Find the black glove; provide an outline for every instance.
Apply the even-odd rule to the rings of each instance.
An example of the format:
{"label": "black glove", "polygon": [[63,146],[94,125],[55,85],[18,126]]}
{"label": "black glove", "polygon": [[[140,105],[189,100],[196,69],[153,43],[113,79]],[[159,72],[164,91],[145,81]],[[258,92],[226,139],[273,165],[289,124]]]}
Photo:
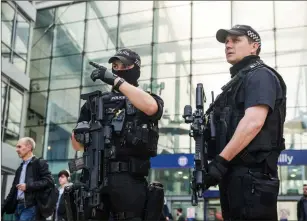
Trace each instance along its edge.
{"label": "black glove", "polygon": [[107,68],[106,68],[102,66],[101,65],[99,69],[95,69],[91,74],[91,78],[94,82],[98,79],[99,79],[104,82],[112,86],[114,86],[114,82],[115,80],[118,76],[107,70]]}
{"label": "black glove", "polygon": [[204,180],[204,184],[206,189],[207,189],[212,186],[215,186],[220,183],[221,180],[223,176],[224,176],[228,169],[228,161],[219,155],[218,155],[209,163],[208,168],[208,173],[205,175]]}

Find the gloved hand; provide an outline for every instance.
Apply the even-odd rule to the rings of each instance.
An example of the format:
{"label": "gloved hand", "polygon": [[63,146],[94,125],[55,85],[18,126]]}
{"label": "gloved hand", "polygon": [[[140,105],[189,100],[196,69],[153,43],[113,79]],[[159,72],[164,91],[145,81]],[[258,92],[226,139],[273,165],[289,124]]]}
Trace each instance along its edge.
{"label": "gloved hand", "polygon": [[109,71],[105,67],[101,66],[100,69],[96,69],[92,72],[90,76],[91,78],[94,82],[98,79],[99,79],[104,82],[112,86],[114,86],[114,82],[115,80],[118,76]]}
{"label": "gloved hand", "polygon": [[218,155],[209,163],[208,168],[208,173],[205,175],[204,180],[204,184],[206,189],[207,189],[212,186],[215,186],[220,183],[221,180],[223,176],[224,176],[228,169],[228,161],[219,155]]}

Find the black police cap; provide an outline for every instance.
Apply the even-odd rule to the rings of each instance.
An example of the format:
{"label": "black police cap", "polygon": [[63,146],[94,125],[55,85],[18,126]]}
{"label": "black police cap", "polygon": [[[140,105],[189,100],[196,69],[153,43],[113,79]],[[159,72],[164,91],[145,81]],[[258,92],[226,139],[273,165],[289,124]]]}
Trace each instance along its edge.
{"label": "black police cap", "polygon": [[141,65],[141,61],[140,57],[136,52],[131,50],[132,49],[128,49],[124,48],[126,49],[122,49],[116,52],[116,54],[110,58],[108,62],[111,63],[115,61],[116,60],[120,60],[123,64],[128,65],[136,64],[139,68]]}
{"label": "black police cap", "polygon": [[245,25],[236,25],[229,29],[219,29],[216,34],[216,38],[219,42],[224,43],[225,43],[226,38],[229,34],[231,35],[242,36],[244,35],[248,37],[259,44],[259,47],[261,47],[261,40],[260,36],[257,31],[254,30],[251,26]]}

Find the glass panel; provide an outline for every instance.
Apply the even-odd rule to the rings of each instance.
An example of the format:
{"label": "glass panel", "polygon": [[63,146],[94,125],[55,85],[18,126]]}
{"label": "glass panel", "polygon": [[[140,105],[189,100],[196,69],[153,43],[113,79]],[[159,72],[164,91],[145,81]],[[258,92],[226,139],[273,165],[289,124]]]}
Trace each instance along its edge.
{"label": "glass panel", "polygon": [[67,24],[61,25],[57,25],[55,28],[55,32],[53,48],[53,56],[61,56],[65,55],[78,54],[82,52],[83,51],[84,31],[84,22],[78,22],[76,23]]}
{"label": "glass panel", "polygon": [[55,9],[53,8],[51,9],[49,9],[37,10],[37,15],[36,19],[35,28],[42,27],[46,27],[46,28],[53,23],[54,19],[54,15]]}
{"label": "glass panel", "polygon": [[180,6],[171,8],[167,8],[157,9],[157,22],[155,22],[155,29],[154,31],[159,33],[154,33],[157,37],[153,42],[161,42],[181,40],[185,40],[191,38],[191,9],[189,4],[185,6]]}
{"label": "glass panel", "polygon": [[71,142],[71,135],[72,131],[76,125],[76,124],[51,124],[47,126],[46,133],[47,138],[48,136],[47,143],[46,145],[45,143],[45,148],[44,150],[46,158],[44,159],[51,160],[59,160],[72,159],[74,156],[75,152],[72,147]]}
{"label": "glass panel", "polygon": [[158,1],[158,6],[159,8],[166,7],[171,7],[183,5],[191,4],[191,1]]}
{"label": "glass panel", "polygon": [[152,26],[153,12],[151,9],[150,11],[146,11],[130,14],[125,14],[120,16],[119,29],[119,36],[118,43],[119,47],[126,47],[130,46],[147,44],[151,44],[152,40]]}
{"label": "glass panel", "polygon": [[85,2],[82,3],[72,4],[65,6],[58,7],[56,10],[56,24],[62,24],[71,22],[82,21],[85,19]]}
{"label": "glass panel", "polygon": [[26,71],[26,61],[22,58],[18,56],[18,55],[14,53],[13,58],[13,63],[15,66],[16,67],[22,72],[25,73]]}
{"label": "glass panel", "polygon": [[51,72],[51,76],[50,89],[58,89],[76,87],[80,86],[81,82],[82,62],[82,55],[72,55],[74,56],[59,57],[53,58],[52,63]]}
{"label": "glass panel", "polygon": [[284,135],[286,143],[286,148],[289,149],[307,149],[307,113],[307,109],[306,105],[301,107],[296,107],[292,108],[288,107],[287,110],[286,120],[284,126]]}
{"label": "glass panel", "polygon": [[118,1],[91,1],[87,2],[88,6],[87,8],[88,8],[87,18],[89,19],[98,18],[115,15],[119,14],[118,13]]}
{"label": "glass panel", "polygon": [[15,12],[13,8],[7,3],[5,2],[1,2],[1,38],[2,36],[1,41],[2,41],[7,45],[12,48],[11,44],[12,30],[13,30],[14,16]]}
{"label": "glass panel", "polygon": [[31,92],[46,90],[48,89],[49,78],[50,70],[50,59],[42,59],[38,60],[32,60],[30,63],[31,65],[29,73],[30,74],[31,82],[30,88]]}
{"label": "glass panel", "polygon": [[[201,64],[205,60],[208,62],[216,62],[216,60],[219,60],[225,64],[227,63],[225,57],[225,46],[217,41],[215,37],[211,38],[206,38],[193,40],[192,44],[192,48],[193,52],[192,51],[193,63],[197,62]],[[216,64],[215,68],[216,68],[220,69]],[[208,72],[209,71],[203,70],[204,72]],[[227,65],[227,70],[228,69],[229,65]]]}
{"label": "glass panel", "polygon": [[153,74],[153,78],[162,78],[188,76],[190,75],[190,61],[180,63],[178,62],[171,64],[164,64],[154,65]]}
{"label": "glass panel", "polygon": [[37,157],[43,157],[43,151],[44,133],[45,133],[44,128],[46,127],[42,126],[38,126],[34,127],[25,127],[25,136],[26,136],[30,137],[34,139],[36,143],[36,146],[34,150],[34,155]]}
{"label": "glass panel", "polygon": [[278,68],[278,71],[282,76],[287,86],[287,107],[294,107],[298,106],[303,107],[307,106],[307,99],[306,92],[307,94],[306,88],[307,88],[306,84],[307,78],[307,68],[305,67],[292,67],[290,68]]}
{"label": "glass panel", "polygon": [[115,54],[115,50],[110,50],[106,51],[102,51],[89,53],[85,53],[84,57],[84,61],[82,79],[82,85],[85,86],[101,85],[103,81],[97,80],[94,83],[90,77],[90,75],[95,68],[89,64],[89,61],[92,61],[100,64],[106,67],[111,71],[112,68],[110,63],[109,65],[108,62],[109,58],[113,56]]}
{"label": "glass panel", "polygon": [[1,111],[2,109],[1,114],[1,125],[3,125],[3,121],[5,121],[4,116],[4,115],[6,112],[6,107],[4,105],[6,100],[7,84],[2,81],[1,82]]}
{"label": "glass panel", "polygon": [[190,84],[186,83],[189,82],[189,77],[180,77],[178,78],[160,79],[154,80],[153,84],[154,83],[158,83],[156,84],[164,83],[166,89],[162,90],[160,97],[161,96],[164,101],[164,113],[167,114],[171,115],[178,114],[183,114],[183,110],[185,105],[190,103]]}
{"label": "glass panel", "polygon": [[307,40],[307,27],[303,27],[301,28],[295,28],[291,29],[277,30],[276,33],[276,50],[278,54],[281,54],[281,52],[295,52],[305,50],[307,49],[306,38]]}
{"label": "glass panel", "polygon": [[7,129],[4,129],[4,131],[3,142],[4,142],[14,147],[15,147],[19,139],[19,134],[17,134]]}
{"label": "glass panel", "polygon": [[9,99],[8,108],[8,116],[7,129],[14,133],[19,134],[21,125],[21,118],[23,103],[23,95],[15,90],[14,88],[10,87]]}
{"label": "glass panel", "polygon": [[299,66],[306,66],[307,64],[307,50],[303,51],[296,51],[292,52],[288,51],[289,52],[283,52],[279,53],[276,57],[277,62],[277,66],[280,67]]}
{"label": "glass panel", "polygon": [[[159,130],[158,153],[161,154],[185,153],[191,153],[190,139],[189,134],[189,125],[185,123],[184,122],[181,114],[174,115],[170,115],[167,110],[165,110],[161,121],[159,121],[159,125],[160,129]],[[188,103],[185,104],[189,104],[189,101]]]}
{"label": "glass panel", "polygon": [[[141,80],[137,83],[139,83],[139,88],[140,88],[145,91],[151,92],[151,85],[152,85],[150,80]],[[155,84],[153,84],[153,94],[155,91],[155,94],[160,95],[161,95],[161,90],[160,90],[159,91],[159,86],[161,85]],[[162,88],[160,86],[160,89]]]}
{"label": "glass panel", "polygon": [[117,36],[118,18],[119,17],[115,16],[114,17],[110,17],[92,20],[88,20],[87,23],[86,48],[87,52],[91,51],[106,50],[116,48]]}
{"label": "glass panel", "polygon": [[29,126],[39,125],[44,125],[44,124],[46,120],[46,116],[45,118],[46,112],[47,96],[47,92],[42,92],[38,93],[30,93],[28,113],[27,114],[27,121],[26,125]]}
{"label": "glass panel", "polygon": [[265,53],[272,53],[272,56],[275,51],[275,46],[274,31],[266,31],[262,32],[258,32],[261,38],[261,55]]}
{"label": "glass panel", "polygon": [[120,12],[121,14],[126,13],[128,13],[142,11],[153,9],[153,1],[120,1]]}
{"label": "glass panel", "polygon": [[189,180],[190,175],[189,169],[155,169],[151,172],[154,174],[154,179],[151,181],[158,180],[163,184],[165,191],[165,195],[188,195],[190,191],[190,187]]}
{"label": "glass panel", "polygon": [[[307,24],[306,14],[307,2],[305,1],[276,1],[274,2],[275,6],[275,22],[276,28],[295,27],[302,26],[306,26]],[[292,15],[290,20],[288,16],[284,15]]]}
{"label": "glass panel", "polygon": [[2,42],[1,43],[1,56],[5,58],[10,58],[11,53],[11,49],[8,47]]}
{"label": "glass panel", "polygon": [[51,51],[53,35],[54,28],[50,28],[46,33],[44,31],[47,29],[43,28],[39,28],[37,29],[33,29],[33,43],[31,47],[31,58],[34,59],[42,58],[46,58],[51,56]]}
{"label": "glass panel", "polygon": [[[192,15],[193,35],[192,33],[193,38],[204,37],[210,37],[215,36],[218,29],[223,28],[231,28],[231,1],[214,1],[200,2],[196,4],[193,0],[193,11]],[[215,22],[209,22],[213,20]]]}
{"label": "glass panel", "polygon": [[79,110],[80,90],[81,89],[67,89],[65,90],[51,91],[49,94],[48,106],[47,123],[73,123],[77,121],[78,114]]}
{"label": "glass panel", "polygon": [[161,64],[170,63],[174,63],[178,62],[189,61],[190,59],[190,52],[191,54],[190,47],[190,40],[184,40],[186,41],[173,42],[157,44],[154,45],[154,54],[157,58],[153,61],[156,63],[163,63]]}
{"label": "glass panel", "polygon": [[29,40],[30,24],[19,12],[18,15],[16,25],[16,31],[15,46],[14,50],[23,58],[26,60],[27,58],[28,48]]}
{"label": "glass panel", "polygon": [[[238,24],[247,24],[254,28],[257,32],[261,31],[262,30],[266,30],[273,29],[274,26],[274,22],[273,17],[274,16],[273,9],[273,1],[234,1],[232,2],[233,18],[232,17],[233,21],[232,20],[233,25]],[[259,12],[261,12],[261,16],[259,16]]]}
{"label": "glass panel", "polygon": [[64,90],[52,91],[49,94],[48,108],[47,121],[48,124],[57,123],[61,123],[76,122],[77,120],[79,109],[80,89],[68,89]]}

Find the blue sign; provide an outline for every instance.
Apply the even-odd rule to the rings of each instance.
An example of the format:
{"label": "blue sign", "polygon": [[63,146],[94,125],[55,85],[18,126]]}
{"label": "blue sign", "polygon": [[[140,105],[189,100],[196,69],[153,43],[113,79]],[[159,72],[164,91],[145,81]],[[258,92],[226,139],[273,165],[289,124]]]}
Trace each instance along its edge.
{"label": "blue sign", "polygon": [[[161,154],[151,159],[151,164],[152,168],[156,169],[171,168],[193,168],[194,164],[194,154]],[[284,150],[280,155],[278,161],[278,165],[283,166],[288,165],[286,166],[293,165],[307,165],[307,150]]]}

